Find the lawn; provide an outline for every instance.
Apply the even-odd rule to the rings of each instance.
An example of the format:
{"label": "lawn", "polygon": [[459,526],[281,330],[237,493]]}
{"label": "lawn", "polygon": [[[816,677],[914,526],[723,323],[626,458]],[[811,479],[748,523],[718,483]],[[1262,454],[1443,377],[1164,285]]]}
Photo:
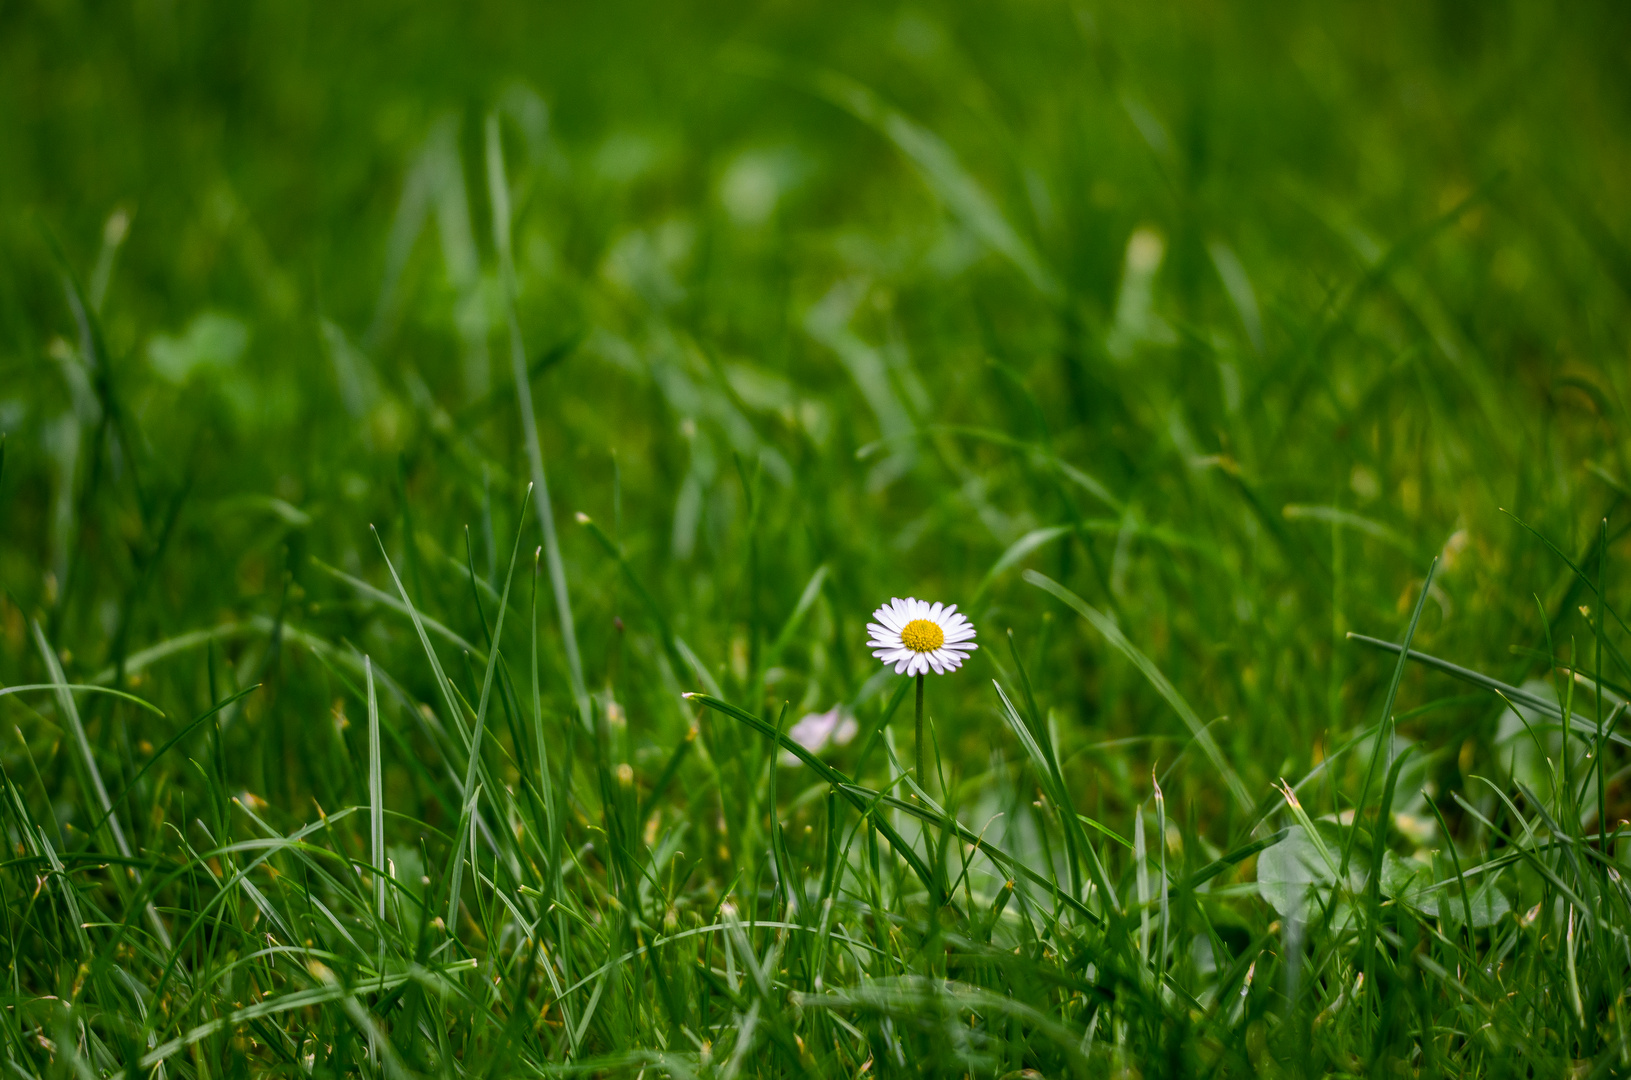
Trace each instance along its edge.
{"label": "lawn", "polygon": [[1613,3],[767,4],[425,5],[58,1],[0,5],[0,818],[0,1055],[23,1077],[873,1077],[1620,1076],[1631,1072],[1631,628],[1615,609],[1631,579],[1631,10]]}

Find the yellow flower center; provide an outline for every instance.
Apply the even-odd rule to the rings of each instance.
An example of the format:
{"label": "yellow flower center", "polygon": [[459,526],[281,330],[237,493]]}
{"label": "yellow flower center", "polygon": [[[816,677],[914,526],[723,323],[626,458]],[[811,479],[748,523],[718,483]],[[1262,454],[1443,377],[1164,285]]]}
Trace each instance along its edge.
{"label": "yellow flower center", "polygon": [[901,639],[904,646],[919,653],[931,652],[941,647],[945,640],[943,631],[937,623],[924,619],[917,619],[908,623],[901,631]]}

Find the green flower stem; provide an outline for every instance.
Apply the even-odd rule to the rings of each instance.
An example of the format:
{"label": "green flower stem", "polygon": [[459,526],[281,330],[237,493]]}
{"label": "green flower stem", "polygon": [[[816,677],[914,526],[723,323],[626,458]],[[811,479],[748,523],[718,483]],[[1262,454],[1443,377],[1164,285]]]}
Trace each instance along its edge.
{"label": "green flower stem", "polygon": [[916,778],[926,792],[928,783],[925,762],[924,713],[924,690],[925,676],[921,673],[917,676],[916,695]]}

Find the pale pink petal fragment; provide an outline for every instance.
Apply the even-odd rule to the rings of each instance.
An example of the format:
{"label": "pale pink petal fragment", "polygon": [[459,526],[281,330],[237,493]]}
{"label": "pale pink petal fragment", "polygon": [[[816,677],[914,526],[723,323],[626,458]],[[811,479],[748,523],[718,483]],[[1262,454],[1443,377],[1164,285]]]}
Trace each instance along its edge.
{"label": "pale pink petal fragment", "polygon": [[[843,712],[841,706],[835,706],[826,712],[807,714],[786,731],[791,740],[812,753],[819,753],[828,747],[845,745],[853,739],[858,729],[857,720]],[[790,751],[783,751],[779,759],[784,766],[792,767],[801,763],[799,758]]]}

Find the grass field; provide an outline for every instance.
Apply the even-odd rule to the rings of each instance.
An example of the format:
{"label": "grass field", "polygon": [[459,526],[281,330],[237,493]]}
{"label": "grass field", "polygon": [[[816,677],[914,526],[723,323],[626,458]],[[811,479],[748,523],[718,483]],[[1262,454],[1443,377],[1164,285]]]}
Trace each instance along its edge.
{"label": "grass field", "polygon": [[[1631,11],[1612,3],[763,4],[428,5],[55,1],[0,5],[0,812],[0,1040],[7,1074],[74,1077],[402,1076],[1601,1077],[1631,1074],[1631,631],[1619,612],[1631,576]],[[895,596],[958,604],[979,644],[960,670],[913,680],[872,657],[866,624]]]}

